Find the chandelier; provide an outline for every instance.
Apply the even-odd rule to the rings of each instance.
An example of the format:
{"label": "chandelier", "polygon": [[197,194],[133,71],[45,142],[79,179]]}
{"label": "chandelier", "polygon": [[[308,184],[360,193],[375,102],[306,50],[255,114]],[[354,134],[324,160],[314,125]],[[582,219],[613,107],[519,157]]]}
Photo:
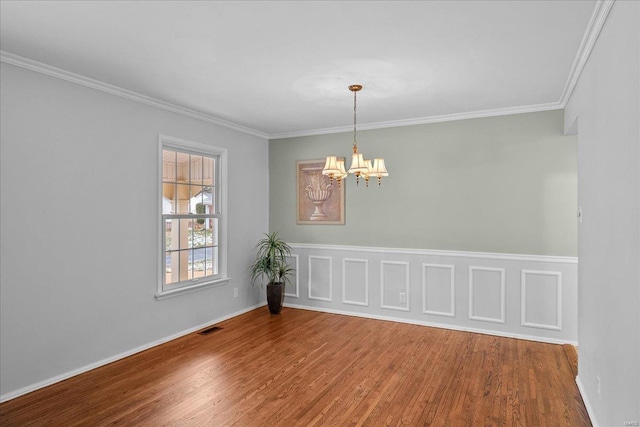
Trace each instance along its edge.
{"label": "chandelier", "polygon": [[377,178],[380,187],[382,178],[389,175],[386,169],[384,159],[382,158],[374,158],[373,162],[370,160],[365,160],[363,154],[358,152],[356,133],[356,120],[357,116],[356,111],[357,104],[356,93],[362,89],[362,85],[355,84],[348,86],[349,90],[353,92],[353,149],[351,164],[349,169],[345,171],[345,161],[337,159],[337,156],[327,156],[325,165],[322,171],[323,175],[329,176],[330,180],[336,179],[340,189],[341,181],[351,174],[356,176],[356,185],[359,185],[360,176],[364,178],[367,188],[371,177]]}

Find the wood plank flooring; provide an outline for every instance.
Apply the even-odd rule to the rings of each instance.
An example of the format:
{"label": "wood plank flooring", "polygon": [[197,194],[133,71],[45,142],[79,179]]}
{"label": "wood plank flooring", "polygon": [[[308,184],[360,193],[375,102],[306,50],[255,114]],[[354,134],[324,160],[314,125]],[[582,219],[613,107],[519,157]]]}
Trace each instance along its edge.
{"label": "wood plank flooring", "polygon": [[563,346],[398,323],[286,308],[280,315],[272,316],[265,307],[217,324],[223,328],[208,335],[192,334],[4,403],[0,405],[0,426],[101,426],[105,425],[148,426],[399,426],[591,426],[574,380],[574,375]]}

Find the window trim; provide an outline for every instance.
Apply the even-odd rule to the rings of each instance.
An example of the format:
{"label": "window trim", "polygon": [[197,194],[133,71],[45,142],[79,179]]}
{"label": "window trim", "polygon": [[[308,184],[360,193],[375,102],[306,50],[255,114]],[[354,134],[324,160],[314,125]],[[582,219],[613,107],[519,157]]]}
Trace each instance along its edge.
{"label": "window trim", "polygon": [[[158,202],[156,207],[157,221],[157,235],[156,242],[158,255],[157,274],[157,291],[154,297],[159,300],[213,287],[224,285],[229,282],[227,267],[227,190],[228,186],[227,167],[228,150],[224,148],[160,134],[158,140],[158,155],[157,164],[158,170],[156,182]],[[165,291],[163,281],[165,249],[163,245],[163,234],[165,230],[162,211],[163,152],[164,148],[218,157],[219,163],[216,167],[219,181],[215,187],[218,200],[219,218],[218,252],[219,256],[219,274],[215,279],[201,282]]]}

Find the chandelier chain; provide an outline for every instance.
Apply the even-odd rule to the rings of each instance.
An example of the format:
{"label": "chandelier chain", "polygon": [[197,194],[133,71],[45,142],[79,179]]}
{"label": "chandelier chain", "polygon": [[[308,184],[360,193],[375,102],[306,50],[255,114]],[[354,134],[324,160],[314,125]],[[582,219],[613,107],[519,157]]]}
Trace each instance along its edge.
{"label": "chandelier chain", "polygon": [[353,134],[353,144],[354,148],[357,148],[356,131],[356,120],[357,116],[356,112],[357,96],[357,91],[353,90],[354,99],[353,118],[354,127]]}

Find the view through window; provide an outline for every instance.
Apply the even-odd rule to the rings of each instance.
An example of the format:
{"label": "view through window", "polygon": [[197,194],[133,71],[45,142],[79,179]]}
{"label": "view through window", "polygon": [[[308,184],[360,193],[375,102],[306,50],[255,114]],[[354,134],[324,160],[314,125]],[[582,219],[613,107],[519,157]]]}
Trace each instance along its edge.
{"label": "view through window", "polygon": [[220,223],[219,190],[218,185],[219,177],[218,170],[219,156],[162,146],[162,211],[164,256],[163,261],[163,292],[217,279],[220,275],[219,236]]}

